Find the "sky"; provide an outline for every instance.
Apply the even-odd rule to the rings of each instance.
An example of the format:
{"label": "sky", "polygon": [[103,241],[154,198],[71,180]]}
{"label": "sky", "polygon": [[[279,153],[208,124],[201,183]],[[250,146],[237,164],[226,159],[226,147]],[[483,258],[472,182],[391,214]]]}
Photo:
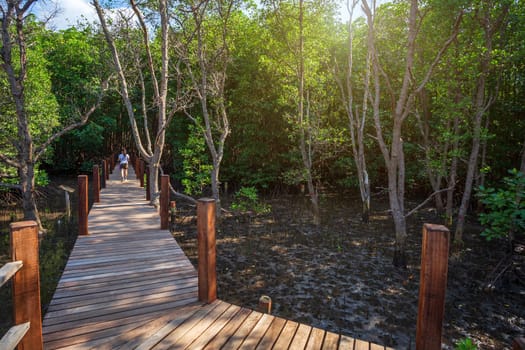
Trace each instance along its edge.
{"label": "sky", "polygon": [[49,13],[49,8],[53,8],[53,5],[57,5],[60,9],[58,14],[50,20],[48,27],[59,30],[60,29],[65,29],[76,24],[84,17],[90,22],[97,20],[97,16],[95,10],[92,5],[90,5],[89,0],[52,0],[54,1],[37,2],[33,10],[41,20],[46,17],[46,13]]}
{"label": "sky", "polygon": [[[52,0],[54,1],[37,2],[33,10],[42,20],[45,16],[46,10],[39,6],[50,8],[48,7],[53,7],[53,3],[57,5],[60,9],[60,11],[49,23],[48,27],[59,30],[67,28],[75,25],[84,18],[90,22],[97,21],[98,19],[95,11],[89,0]],[[349,17],[345,0],[340,0],[340,19],[347,21]],[[354,19],[363,14],[359,6],[357,6],[354,15]],[[382,3],[386,1],[378,1]]]}

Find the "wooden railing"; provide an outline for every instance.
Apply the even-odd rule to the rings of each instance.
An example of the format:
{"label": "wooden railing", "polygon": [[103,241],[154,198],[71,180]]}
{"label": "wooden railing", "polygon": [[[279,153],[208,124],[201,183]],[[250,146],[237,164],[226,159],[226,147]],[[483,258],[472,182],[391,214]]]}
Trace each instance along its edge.
{"label": "wooden railing", "polygon": [[18,350],[39,350],[43,349],[42,325],[40,295],[38,226],[35,221],[25,221],[10,224],[10,237],[12,257],[13,261],[6,264],[0,269],[0,287],[12,278],[14,324],[0,341],[0,350],[12,350],[18,346]]}

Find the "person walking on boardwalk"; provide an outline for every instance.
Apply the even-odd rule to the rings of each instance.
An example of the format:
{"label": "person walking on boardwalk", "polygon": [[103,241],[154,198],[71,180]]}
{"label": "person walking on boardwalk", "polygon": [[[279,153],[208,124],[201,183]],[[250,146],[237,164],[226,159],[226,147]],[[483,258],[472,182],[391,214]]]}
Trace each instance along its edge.
{"label": "person walking on boardwalk", "polygon": [[126,149],[122,147],[121,155],[120,153],[118,157],[121,174],[121,179],[122,183],[127,181],[128,171],[128,163],[130,158],[128,154],[126,153]]}

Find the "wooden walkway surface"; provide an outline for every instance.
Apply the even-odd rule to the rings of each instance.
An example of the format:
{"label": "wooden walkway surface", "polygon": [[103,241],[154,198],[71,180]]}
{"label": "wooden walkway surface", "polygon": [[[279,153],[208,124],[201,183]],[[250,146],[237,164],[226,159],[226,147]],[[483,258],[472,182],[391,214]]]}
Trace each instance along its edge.
{"label": "wooden walkway surface", "polygon": [[144,190],[139,187],[131,168],[128,183],[121,183],[116,168],[101,195],[101,202],[94,204],[89,214],[89,236],[79,236],[43,321],[44,349],[273,349],[333,349],[368,350],[385,349],[385,347],[333,333],[237,306],[218,300],[210,304],[199,303],[197,297],[197,272],[168,231],[159,229],[160,221],[156,210],[147,204]]}

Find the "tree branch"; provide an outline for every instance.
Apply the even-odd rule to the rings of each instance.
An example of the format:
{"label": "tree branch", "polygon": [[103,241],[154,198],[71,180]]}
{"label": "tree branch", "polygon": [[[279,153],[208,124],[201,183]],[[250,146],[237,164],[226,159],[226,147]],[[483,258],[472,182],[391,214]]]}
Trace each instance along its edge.
{"label": "tree branch", "polygon": [[101,91],[98,97],[96,102],[88,110],[88,111],[83,114],[78,122],[69,125],[58,132],[49,137],[45,142],[36,149],[35,154],[34,161],[37,162],[39,158],[43,155],[47,147],[55,140],[68,132],[86,124],[89,118],[100,105],[105,91],[107,90],[108,84],[111,77],[107,77],[101,84]]}
{"label": "tree branch", "polygon": [[413,209],[408,213],[405,216],[405,218],[408,217],[413,214],[417,211],[422,207],[428,203],[436,194],[447,191],[455,187],[455,184],[447,188],[436,191],[433,193],[425,200],[420,204]]}

